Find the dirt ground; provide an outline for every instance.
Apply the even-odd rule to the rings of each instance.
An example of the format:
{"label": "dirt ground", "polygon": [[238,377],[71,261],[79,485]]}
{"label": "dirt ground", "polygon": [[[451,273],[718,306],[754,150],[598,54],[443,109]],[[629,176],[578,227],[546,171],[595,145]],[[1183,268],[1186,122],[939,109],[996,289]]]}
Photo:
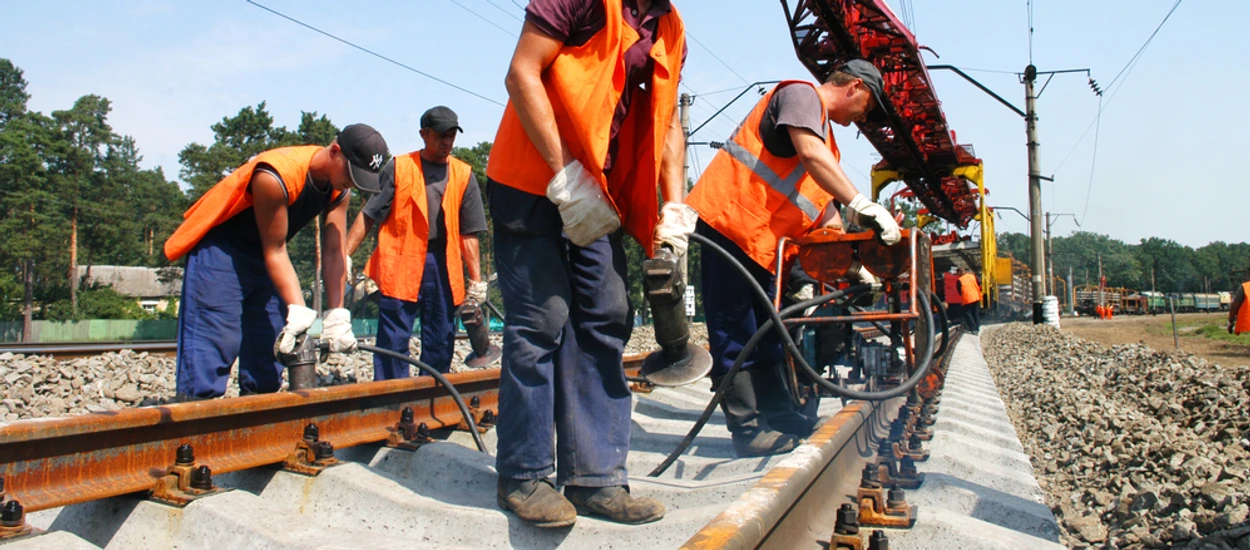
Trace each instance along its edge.
{"label": "dirt ground", "polygon": [[[1106,345],[1142,343],[1156,350],[1173,350],[1174,346],[1170,315],[1162,314],[1155,316],[1118,316],[1110,320],[1101,320],[1090,317],[1068,318],[1061,318],[1061,329],[1077,336]],[[1176,315],[1181,350],[1200,356],[1208,361],[1228,367],[1241,365],[1250,367],[1250,346],[1210,339],[1198,334],[1198,329],[1203,325],[1214,324],[1224,328],[1227,318],[1227,312],[1214,313],[1189,313]]]}

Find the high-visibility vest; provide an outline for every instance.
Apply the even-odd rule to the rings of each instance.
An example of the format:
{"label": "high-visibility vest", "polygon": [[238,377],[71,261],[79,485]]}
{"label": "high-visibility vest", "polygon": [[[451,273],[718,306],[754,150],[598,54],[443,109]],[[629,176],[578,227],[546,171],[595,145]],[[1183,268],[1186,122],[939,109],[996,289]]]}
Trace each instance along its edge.
{"label": "high-visibility vest", "polygon": [[[650,56],[654,61],[653,75],[645,90],[634,90],[630,110],[619,129],[611,177],[604,174],[614,114],[625,87],[624,54],[640,37],[624,19],[621,0],[603,0],[607,24],[582,46],[564,45],[550,66],[542,74],[542,81],[551,102],[559,134],[571,153],[597,181],[615,209],[625,230],[639,242],[648,257],[652,255],[653,237],[659,209],[657,194],[661,156],[676,102],[685,41],[684,25],[676,9],[660,18]],[[486,174],[494,181],[528,193],[545,196],[548,183],[554,175],[525,132],[512,102],[508,102],[491,151]]]}
{"label": "high-visibility vest", "polygon": [[1243,299],[1242,303],[1237,313],[1234,329],[1234,334],[1241,334],[1246,332],[1250,332],[1250,282],[1246,282],[1242,283]]}
{"label": "high-visibility vest", "polygon": [[[692,190],[685,202],[696,210],[703,221],[739,246],[748,256],[771,273],[776,271],[776,251],[780,237],[797,238],[813,229],[826,205],[833,197],[816,183],[796,154],[788,158],[778,157],[767,151],[758,129],[770,100],[783,86],[806,85],[815,88],[814,84],[802,81],[786,81],[779,84],[763,97],[716,155]],[[840,152],[827,125],[827,110],[821,98],[821,117],[827,143],[835,158],[840,160]]]}
{"label": "high-visibility vest", "polygon": [[[202,196],[184,214],[184,221],[165,243],[165,256],[172,261],[177,260],[192,250],[211,229],[251,207],[254,201],[249,186],[254,170],[261,163],[268,164],[277,172],[286,188],[287,206],[292,205],[300,196],[307,180],[311,159],[322,146],[311,145],[277,148],[257,155],[218,183]],[[331,201],[337,201],[344,191],[335,191]]]}
{"label": "high-visibility vest", "polygon": [[959,279],[961,292],[963,299],[963,304],[967,305],[981,302],[981,294],[979,286],[974,275],[970,273],[964,273]]}
{"label": "high-visibility vest", "polygon": [[[366,275],[375,281],[381,293],[385,296],[411,302],[418,301],[430,234],[428,204],[423,171],[419,151],[394,157],[395,181],[395,193],[389,217],[381,223],[378,232],[378,243],[365,268]],[[472,173],[471,165],[449,156],[447,184],[441,202],[446,229],[446,269],[455,305],[462,304],[466,296],[460,242],[460,206]]]}

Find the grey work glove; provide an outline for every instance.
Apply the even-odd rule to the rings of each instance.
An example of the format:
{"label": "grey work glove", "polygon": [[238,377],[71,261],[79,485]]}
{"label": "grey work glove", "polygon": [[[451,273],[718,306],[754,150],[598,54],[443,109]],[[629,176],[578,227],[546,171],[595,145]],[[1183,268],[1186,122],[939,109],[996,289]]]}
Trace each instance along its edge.
{"label": "grey work glove", "polygon": [[575,160],[567,165],[550,180],[546,192],[547,198],[557,205],[562,219],[565,233],[573,244],[584,247],[620,228],[621,221],[615,210],[604,195],[598,183],[579,161]]}
{"label": "grey work glove", "polygon": [[317,313],[313,310],[304,306],[290,305],[288,309],[287,322],[279,336],[277,350],[284,354],[292,354],[295,348],[297,338],[307,332],[317,317]]}
{"label": "grey work glove", "polygon": [[489,285],[486,281],[469,281],[466,290],[466,298],[476,301],[479,304],[483,304],[486,302]]}
{"label": "grey work glove", "polygon": [[669,245],[679,259],[687,252],[689,235],[694,232],[698,219],[698,212],[684,203],[668,202],[663,205],[655,233],[654,246],[657,251],[663,245]]}
{"label": "grey work glove", "polygon": [[893,245],[901,240],[901,234],[900,229],[893,215],[883,206],[873,202],[860,193],[849,203],[846,218],[850,223],[874,230],[885,245]]}

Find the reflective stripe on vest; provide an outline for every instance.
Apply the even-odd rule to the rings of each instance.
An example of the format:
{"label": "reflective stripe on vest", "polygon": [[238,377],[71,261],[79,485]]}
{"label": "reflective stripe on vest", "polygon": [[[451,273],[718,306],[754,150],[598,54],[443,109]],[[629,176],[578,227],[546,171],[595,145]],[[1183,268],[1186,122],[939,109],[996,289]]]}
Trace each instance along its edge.
{"label": "reflective stripe on vest", "polygon": [[[790,157],[776,157],[765,148],[759,127],[771,100],[780,88],[792,85],[810,86],[820,96],[815,84],[801,81],[787,81],[779,84],[765,95],[736,129],[708,166],[685,201],[699,213],[703,221],[737,245],[759,265],[772,273],[776,268],[776,251],[780,237],[796,238],[808,232],[820,218],[822,211],[833,197],[812,178],[797,154]],[[836,143],[828,130],[826,108],[821,97],[821,120],[825,130],[826,142],[835,158],[841,158]]]}
{"label": "reflective stripe on vest", "polygon": [[1237,312],[1236,323],[1234,329],[1234,334],[1240,334],[1250,332],[1250,282],[1246,282],[1242,284],[1243,299],[1241,306]]}
{"label": "reflective stripe on vest", "polygon": [[[301,194],[307,180],[311,160],[321,146],[312,145],[279,148],[267,151],[255,156],[218,183],[197,200],[184,214],[184,221],[165,243],[165,255],[171,261],[177,260],[192,250],[199,241],[213,228],[252,206],[253,200],[249,187],[254,169],[262,163],[272,166],[277,172],[286,188],[287,204],[293,204]],[[337,201],[343,191],[336,191],[331,201]]]}
{"label": "reflective stripe on vest", "polygon": [[[580,46],[564,45],[541,75],[559,135],[574,156],[596,180],[621,218],[624,229],[639,242],[648,257],[652,255],[654,229],[659,217],[658,190],[661,159],[670,123],[675,109],[685,41],[684,25],[676,7],[659,19],[650,55],[654,69],[645,89],[635,89],[630,111],[618,130],[614,167],[610,176],[604,173],[614,115],[626,82],[617,72],[624,62],[624,54],[640,37],[623,17],[622,0],[602,0],[606,18],[605,27]],[[512,101],[508,102],[491,150],[486,174],[494,181],[534,195],[545,196],[546,186],[554,174],[523,128]]]}
{"label": "reflective stripe on vest", "polygon": [[[395,193],[389,217],[381,222],[378,232],[378,243],[365,268],[365,274],[375,281],[384,296],[411,302],[418,300],[428,250],[429,226],[429,212],[419,151],[395,157]],[[463,303],[465,296],[464,271],[460,242],[460,207],[472,173],[471,165],[449,156],[447,183],[441,203],[446,230],[446,270],[455,306]]]}

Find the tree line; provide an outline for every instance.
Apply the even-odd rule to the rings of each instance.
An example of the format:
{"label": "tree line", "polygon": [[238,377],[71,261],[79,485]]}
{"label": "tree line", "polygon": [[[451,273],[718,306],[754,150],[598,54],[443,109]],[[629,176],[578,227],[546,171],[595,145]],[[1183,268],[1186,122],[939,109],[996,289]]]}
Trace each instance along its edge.
{"label": "tree line", "polygon": [[[1250,243],[1228,243],[1217,241],[1195,249],[1167,239],[1152,237],[1143,239],[1137,244],[1129,244],[1105,235],[1088,232],[1076,232],[1068,237],[1053,237],[1053,253],[1054,275],[1065,279],[1071,267],[1074,285],[1098,284],[1099,262],[1109,287],[1165,292],[1215,292],[1232,290],[1246,280],[1246,271],[1250,266]],[[998,250],[1008,252],[1028,265],[1030,256],[1030,241],[1028,235],[1017,233],[1005,233],[998,236]]]}

